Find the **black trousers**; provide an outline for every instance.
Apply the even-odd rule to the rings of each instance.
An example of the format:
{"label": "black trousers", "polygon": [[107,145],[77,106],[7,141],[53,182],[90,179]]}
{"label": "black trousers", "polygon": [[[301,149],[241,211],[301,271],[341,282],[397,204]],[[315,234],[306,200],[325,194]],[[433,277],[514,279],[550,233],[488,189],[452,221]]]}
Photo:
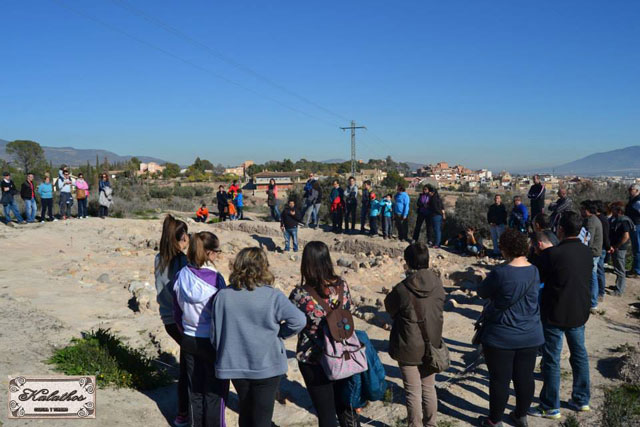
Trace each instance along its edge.
{"label": "black trousers", "polygon": [[490,414],[489,419],[495,423],[501,421],[508,400],[510,383],[513,379],[516,400],[515,417],[525,417],[531,404],[535,390],[534,375],[535,364],[538,347],[534,347],[514,350],[505,350],[487,346],[483,346],[485,360],[488,368],[490,380],[489,393]]}
{"label": "black trousers", "polygon": [[416,218],[416,222],[413,234],[413,240],[418,241],[419,239],[421,229],[423,224],[425,225],[427,237],[427,242],[432,241],[431,237],[430,226],[431,226],[430,215],[425,215],[418,213]]}
{"label": "black trousers", "polygon": [[47,199],[43,198],[41,200],[41,220],[45,220],[45,213],[48,213],[48,216],[49,220],[53,220],[53,199],[51,198]]}
{"label": "black trousers", "polygon": [[319,427],[337,427],[336,416],[337,416],[340,427],[353,427],[360,426],[359,417],[355,411],[345,406],[341,401],[339,393],[341,382],[347,380],[333,381],[329,380],[320,365],[315,365],[299,362],[299,368],[317,414]]}
{"label": "black trousers", "polygon": [[[187,366],[185,361],[184,352],[180,350],[179,363],[179,374],[177,392],[178,414],[187,416],[189,409],[189,400]],[[176,324],[165,325],[165,330],[174,340],[179,345],[181,345],[183,335]]]}
{"label": "black trousers", "polygon": [[357,207],[357,202],[346,203],[346,211],[344,221],[345,226],[345,230],[349,230],[349,221],[351,221],[351,230],[355,230],[356,219]]}
{"label": "black trousers", "polygon": [[228,396],[229,380],[218,380],[215,376],[215,351],[208,338],[198,338],[183,334],[180,353],[184,352],[187,369],[188,383],[190,406],[191,426],[196,427],[218,427],[224,425],[225,402]]}
{"label": "black trousers", "polygon": [[340,208],[335,211],[331,213],[332,221],[332,231],[334,232],[338,232],[342,231],[343,210]]}
{"label": "black trousers", "polygon": [[378,217],[373,217],[373,216],[369,218],[370,224],[370,235],[373,236],[377,236],[378,234]]}
{"label": "black trousers", "polygon": [[406,240],[408,237],[408,219],[409,218],[405,219],[400,215],[395,215],[394,219],[398,233],[398,238],[401,240]]}
{"label": "black trousers", "polygon": [[276,395],[282,377],[280,376],[263,379],[234,379],[232,382],[238,394],[239,400],[239,427],[270,427],[272,424],[272,420]]}
{"label": "black trousers", "polygon": [[365,204],[362,204],[361,211],[361,231],[363,232],[365,231],[365,227],[368,217],[369,219],[369,214],[370,206]]}
{"label": "black trousers", "polygon": [[220,221],[225,221],[227,217],[227,215],[225,212],[225,208],[226,210],[227,206],[223,204],[219,204],[217,205],[218,209],[218,215],[220,219]]}
{"label": "black trousers", "polygon": [[108,217],[109,212],[109,208],[101,205],[99,208],[99,216],[102,217]]}

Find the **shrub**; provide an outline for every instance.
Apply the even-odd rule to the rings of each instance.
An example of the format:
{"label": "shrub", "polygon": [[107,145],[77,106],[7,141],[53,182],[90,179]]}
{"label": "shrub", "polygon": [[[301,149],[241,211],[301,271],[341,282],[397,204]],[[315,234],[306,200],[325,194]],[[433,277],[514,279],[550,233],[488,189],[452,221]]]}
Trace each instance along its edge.
{"label": "shrub", "polygon": [[173,195],[179,197],[188,198],[192,198],[196,196],[196,190],[194,187],[188,186],[176,186],[173,190]]}
{"label": "shrub", "polygon": [[98,385],[102,387],[109,385],[144,390],[153,389],[171,383],[171,378],[166,371],[157,368],[152,364],[153,360],[145,355],[141,350],[134,349],[123,343],[121,339],[110,332],[110,330],[101,328],[96,331],[83,332],[80,339],[74,338],[68,346],[57,350],[47,362],[54,365],[56,371],[62,372],[67,375],[95,375]]}
{"label": "shrub", "polygon": [[640,422],[640,385],[636,384],[625,384],[615,387],[605,388],[604,393],[604,402],[603,407],[605,408],[602,412],[602,425],[605,427],[618,427],[634,425]]}
{"label": "shrub", "polygon": [[489,206],[493,203],[492,199],[484,195],[479,195],[470,197],[464,196],[459,197],[456,201],[455,208],[455,212],[447,214],[447,219],[444,223],[444,227],[443,234],[444,238],[449,238],[454,236],[467,226],[473,226],[481,237],[488,238],[490,234],[489,230],[489,226],[487,222],[487,213]]}
{"label": "shrub", "polygon": [[149,194],[151,198],[160,199],[167,199],[171,197],[173,193],[172,189],[168,187],[153,187],[149,188]]}

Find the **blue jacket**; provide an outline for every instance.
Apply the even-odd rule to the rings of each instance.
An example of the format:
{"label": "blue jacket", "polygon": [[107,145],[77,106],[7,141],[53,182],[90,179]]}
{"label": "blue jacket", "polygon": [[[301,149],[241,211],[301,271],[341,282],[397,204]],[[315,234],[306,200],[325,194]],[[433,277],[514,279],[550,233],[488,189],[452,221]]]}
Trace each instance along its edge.
{"label": "blue jacket", "polygon": [[376,199],[371,201],[370,207],[370,211],[369,216],[372,217],[376,217],[380,215],[382,206],[382,202]]}
{"label": "blue jacket", "polygon": [[211,341],[216,350],[216,377],[220,379],[263,379],[284,375],[288,368],[286,351],[284,346],[283,339],[296,335],[307,325],[306,315],[295,306],[281,291],[269,286],[262,286],[250,291],[246,289],[239,290],[232,287],[220,291],[214,300],[213,307]]}
{"label": "blue jacket", "polygon": [[385,379],[386,373],[375,349],[364,331],[356,330],[355,332],[361,344],[365,345],[368,368],[368,370],[362,373],[353,376],[343,382],[341,393],[342,402],[348,407],[353,408],[361,408],[365,406],[368,401],[378,401],[383,399],[387,388],[387,383]]}
{"label": "blue jacket", "polygon": [[381,202],[382,204],[382,215],[389,218],[392,217],[393,209],[393,202],[391,201],[386,201],[386,200]]}
{"label": "blue jacket", "polygon": [[236,206],[239,207],[243,207],[243,195],[242,193],[238,193],[236,197]]}
{"label": "blue jacket", "polygon": [[41,198],[42,199],[49,199],[53,198],[53,187],[51,183],[46,183],[42,182],[37,188],[37,191]]}
{"label": "blue jacket", "polygon": [[406,191],[401,193],[397,193],[395,197],[394,213],[403,217],[408,217],[409,213],[410,205],[410,199]]}

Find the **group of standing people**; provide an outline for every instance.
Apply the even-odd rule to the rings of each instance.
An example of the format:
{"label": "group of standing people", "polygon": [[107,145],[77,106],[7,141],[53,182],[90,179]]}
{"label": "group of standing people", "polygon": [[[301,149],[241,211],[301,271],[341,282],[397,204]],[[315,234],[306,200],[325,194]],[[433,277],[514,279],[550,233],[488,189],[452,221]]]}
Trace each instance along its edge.
{"label": "group of standing people", "polygon": [[[234,180],[227,191],[223,185],[219,186],[215,201],[217,205],[219,219],[220,221],[233,220],[240,220],[244,218],[243,214],[244,208],[244,197],[242,188],[239,186],[238,182]],[[208,216],[208,210],[207,212],[207,218]]]}
{"label": "group of standing people", "polygon": [[[35,175],[27,171],[25,182],[21,185],[19,193],[9,172],[4,172],[0,186],[1,193],[0,201],[4,209],[4,222],[10,222],[12,213],[17,223],[35,223],[36,219],[39,197],[41,208],[40,222],[59,220],[53,214],[54,193],[58,193],[59,219],[66,220],[72,218],[72,207],[75,201],[77,205],[77,219],[83,219],[88,217],[88,202],[90,194],[89,183],[85,180],[82,171],[75,176],[72,176],[68,167],[62,166],[58,172],[57,178],[52,182],[50,174],[45,173],[42,182],[36,186]],[[113,202],[113,191],[110,184],[108,174],[104,173],[99,177],[99,193],[98,197],[99,207],[98,215],[103,218],[108,216],[108,212]],[[18,193],[24,204],[24,219],[21,215],[17,199]]]}

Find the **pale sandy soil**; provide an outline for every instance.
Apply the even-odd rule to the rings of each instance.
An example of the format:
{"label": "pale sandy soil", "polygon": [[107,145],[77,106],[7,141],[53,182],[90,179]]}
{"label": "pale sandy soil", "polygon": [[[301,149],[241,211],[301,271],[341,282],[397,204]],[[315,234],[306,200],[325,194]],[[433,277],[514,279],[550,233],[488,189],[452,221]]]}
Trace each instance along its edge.
{"label": "pale sandy soil", "polygon": [[[0,227],[0,378],[6,391],[8,374],[52,374],[52,367],[44,363],[55,347],[64,345],[83,331],[103,327],[111,328],[136,347],[142,347],[155,357],[160,351],[174,353],[177,349],[164,330],[153,302],[149,308],[135,313],[129,306],[129,283],[137,281],[153,283],[154,247],[160,235],[161,221],[109,219],[88,219],[14,227]],[[326,232],[304,229],[299,232],[301,241],[324,240],[331,246],[335,262],[340,258],[378,264],[355,271],[344,267],[337,268],[351,286],[354,297],[362,305],[356,326],[367,331],[380,354],[393,390],[393,402],[375,402],[363,410],[363,419],[370,425],[394,425],[405,416],[404,399],[397,364],[386,354],[388,333],[382,326],[388,319],[377,307],[376,300],[383,300],[382,287],[389,288],[402,279],[401,244],[358,236],[335,236]],[[460,290],[461,283],[475,280],[468,268],[487,269],[491,265],[477,264],[477,259],[465,258],[437,250],[432,252],[434,267],[440,270],[451,301],[447,303],[444,334],[450,347],[453,360],[451,370],[438,376],[440,420],[449,420],[458,426],[473,425],[478,415],[487,414],[488,384],[486,366],[476,362],[477,352],[470,344],[473,320],[478,316],[482,302]],[[582,425],[597,425],[602,407],[602,386],[616,383],[613,366],[618,355],[610,350],[623,343],[639,344],[640,321],[629,316],[630,305],[638,302],[640,283],[630,279],[625,298],[608,297],[602,305],[605,314],[591,317],[587,325],[587,347],[590,355],[593,401],[593,412],[579,416]],[[166,426],[175,414],[174,385],[145,393],[130,390],[100,389],[97,395],[97,421],[8,420],[6,410],[0,410],[0,420],[7,426],[39,425]],[[224,244],[220,270],[228,276],[228,262],[241,247],[260,244],[267,249],[278,287],[287,294],[299,280],[299,255],[279,253],[276,248],[284,245],[277,224],[254,221],[242,221],[220,225],[190,225],[191,231],[207,229],[215,232]],[[284,405],[276,403],[274,423],[280,426],[314,425],[315,417],[294,358],[295,339],[285,342],[289,353],[289,372],[281,390],[288,402]],[[232,396],[227,414],[228,426],[237,424],[235,394]],[[569,398],[571,377],[563,374],[562,397],[564,402]],[[559,425],[555,422],[529,419],[532,426]],[[6,392],[0,392],[0,407],[7,408]],[[563,368],[569,374],[568,354],[564,355]],[[104,272],[108,280],[97,281]],[[613,276],[608,273],[607,280],[612,284]],[[537,390],[542,386],[538,375]],[[513,395],[508,410],[513,408]]]}

